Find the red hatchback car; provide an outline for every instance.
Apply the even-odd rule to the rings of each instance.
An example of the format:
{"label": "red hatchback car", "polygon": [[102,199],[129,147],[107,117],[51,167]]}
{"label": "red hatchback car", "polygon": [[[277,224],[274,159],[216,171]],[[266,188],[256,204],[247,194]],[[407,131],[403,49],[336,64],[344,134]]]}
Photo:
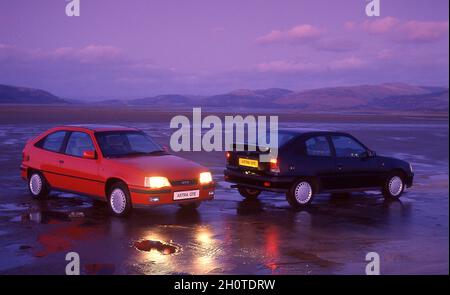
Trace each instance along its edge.
{"label": "red hatchback car", "polygon": [[113,215],[124,216],[130,213],[131,208],[143,205],[178,204],[182,207],[194,209],[198,207],[201,201],[213,199],[215,186],[210,172],[204,167],[191,161],[169,154],[159,145],[141,130],[119,126],[93,125],[73,125],[53,128],[33,139],[28,141],[23,151],[23,158],[21,168],[21,175],[23,179],[28,181],[28,187],[32,196],[36,198],[45,198],[51,189],[76,193],[95,197],[107,201]]}

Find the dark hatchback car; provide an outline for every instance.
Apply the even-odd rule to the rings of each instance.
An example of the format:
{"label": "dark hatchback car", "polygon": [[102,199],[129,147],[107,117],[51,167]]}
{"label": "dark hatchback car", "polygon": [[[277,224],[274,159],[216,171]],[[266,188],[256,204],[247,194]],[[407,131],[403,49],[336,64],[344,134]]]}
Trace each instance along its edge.
{"label": "dark hatchback car", "polygon": [[227,152],[227,167],[224,173],[226,181],[233,183],[232,187],[237,188],[241,195],[246,198],[257,198],[261,191],[285,192],[290,205],[295,208],[299,208],[309,205],[315,193],[338,193],[356,191],[381,190],[385,198],[399,198],[405,188],[412,186],[414,173],[410,164],[399,159],[378,155],[350,134],[339,132],[298,132],[287,130],[280,130],[278,134],[278,157],[267,162],[263,163],[259,161],[260,149],[253,151],[249,148],[250,144],[244,144],[244,151]]}

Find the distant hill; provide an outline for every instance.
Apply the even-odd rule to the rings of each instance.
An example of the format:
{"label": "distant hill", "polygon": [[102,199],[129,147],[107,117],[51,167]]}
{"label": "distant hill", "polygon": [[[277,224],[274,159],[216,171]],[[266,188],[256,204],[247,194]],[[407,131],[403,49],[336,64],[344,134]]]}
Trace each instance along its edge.
{"label": "distant hill", "polygon": [[209,106],[222,107],[247,107],[252,108],[259,107],[257,108],[266,107],[276,107],[275,101],[277,99],[293,93],[293,91],[285,89],[273,88],[268,89],[256,90],[241,89],[233,91],[229,93],[211,96],[205,99],[205,105]]}
{"label": "distant hill", "polygon": [[415,86],[401,83],[388,83],[379,85],[364,85],[320,88],[296,92],[286,89],[274,88],[257,90],[241,89],[227,93],[199,98],[181,95],[163,95],[127,101],[126,103],[130,105],[169,106],[191,107],[198,105],[207,107],[260,108],[268,107],[275,108],[290,108],[314,111],[364,110],[406,110],[410,111],[439,110],[443,111],[448,110],[448,103],[449,99],[448,88]]}
{"label": "distant hill", "polygon": [[73,100],[64,100],[46,91],[35,89],[0,85],[0,103],[57,104],[61,103],[102,105],[109,106],[137,106],[160,107],[176,107],[189,108],[197,106],[208,107],[247,109],[256,109],[269,108],[290,109],[310,111],[332,111],[361,110],[368,111],[372,110],[385,111],[449,111],[449,88],[439,87],[417,86],[399,83],[387,83],[379,85],[367,85],[332,87],[313,89],[294,92],[288,89],[274,88],[254,90],[241,89],[222,94],[207,96],[200,96],[173,94],[168,94],[129,100],[122,100],[114,99],[94,102],[90,103]]}
{"label": "distant hill", "polygon": [[126,102],[131,105],[142,105],[163,106],[167,105],[174,106],[188,106],[192,104],[194,100],[194,98],[190,96],[179,95],[175,94],[172,95],[170,94],[166,95],[159,95],[154,97],[150,97],[131,100]]}
{"label": "distant hill", "polygon": [[256,102],[260,106],[273,106],[271,101],[284,96],[293,92],[291,90],[275,88],[271,88],[269,89],[255,90],[241,89],[233,91],[229,93],[210,96],[193,96],[172,94],[170,95],[162,95],[130,100],[126,102],[130,105],[174,106],[184,107],[199,106],[205,106],[226,107],[230,106],[237,107],[254,107]]}
{"label": "distant hill", "polygon": [[8,85],[0,85],[0,103],[23,104],[56,104],[67,103],[67,101],[52,94],[43,90],[30,88],[10,86]]}
{"label": "distant hill", "polygon": [[275,104],[282,106],[301,106],[306,109],[315,110],[362,109],[374,108],[378,109],[401,110],[448,109],[448,88],[430,87],[422,87],[399,83],[390,83],[378,85],[366,85],[339,87],[334,87],[315,89],[296,92],[280,98],[275,101]]}

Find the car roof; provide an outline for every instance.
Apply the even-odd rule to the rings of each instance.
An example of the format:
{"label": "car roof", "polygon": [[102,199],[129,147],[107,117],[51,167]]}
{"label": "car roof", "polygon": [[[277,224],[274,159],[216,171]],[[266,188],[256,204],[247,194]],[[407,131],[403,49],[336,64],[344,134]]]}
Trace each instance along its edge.
{"label": "car roof", "polygon": [[336,131],[313,130],[309,130],[307,131],[303,130],[287,129],[279,129],[278,132],[283,134],[287,134],[295,136],[306,135],[339,135],[337,134],[344,135],[349,135],[348,133]]}
{"label": "car roof", "polygon": [[73,125],[68,125],[60,126],[59,128],[63,129],[64,128],[78,128],[90,130],[95,131],[133,131],[138,130],[138,129],[130,127],[118,125],[97,124],[75,124]]}

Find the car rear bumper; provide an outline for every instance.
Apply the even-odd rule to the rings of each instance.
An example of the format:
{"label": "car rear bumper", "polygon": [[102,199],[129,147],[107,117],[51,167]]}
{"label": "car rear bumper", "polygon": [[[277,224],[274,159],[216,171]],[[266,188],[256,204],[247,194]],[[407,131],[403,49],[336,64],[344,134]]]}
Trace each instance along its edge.
{"label": "car rear bumper", "polygon": [[[212,200],[214,198],[215,188],[215,183],[203,186],[197,186],[175,187],[165,189],[155,190],[146,189],[141,187],[130,187],[130,195],[132,203],[134,207],[138,207],[153,206],[171,204],[183,204],[195,202]],[[199,190],[199,197],[193,198],[192,199],[174,200],[174,193],[181,191],[190,191],[193,190]]]}
{"label": "car rear bumper", "polygon": [[21,177],[23,180],[27,180],[28,176],[28,167],[22,164],[21,163],[20,169],[21,173]]}
{"label": "car rear bumper", "polygon": [[261,190],[277,192],[287,192],[295,179],[294,177],[286,177],[263,175],[251,174],[247,174],[242,171],[237,170],[225,169],[224,174],[225,181],[236,184],[233,186],[242,186]]}

